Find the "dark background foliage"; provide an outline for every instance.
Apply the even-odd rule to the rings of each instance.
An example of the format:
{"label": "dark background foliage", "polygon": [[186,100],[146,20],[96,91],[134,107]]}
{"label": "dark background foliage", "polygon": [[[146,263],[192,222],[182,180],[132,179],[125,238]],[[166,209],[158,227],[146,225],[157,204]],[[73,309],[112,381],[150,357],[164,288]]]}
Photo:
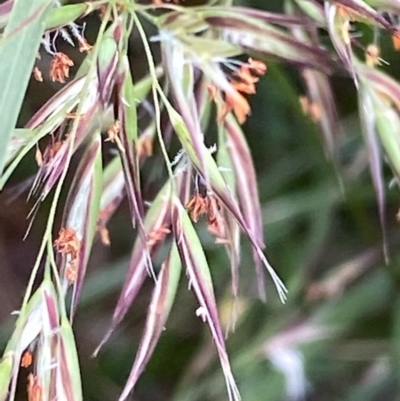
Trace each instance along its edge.
{"label": "dark background foliage", "polygon": [[[257,171],[269,258],[289,288],[287,305],[281,305],[271,285],[266,305],[256,299],[250,248],[245,243],[241,268],[241,294],[238,304],[242,311],[235,332],[229,336],[228,347],[243,399],[247,401],[283,400],[290,396],[290,388],[296,388],[298,396],[305,388],[307,400],[393,400],[399,395],[398,368],[400,345],[398,223],[395,217],[398,207],[398,189],[394,188],[387,192],[387,219],[391,261],[386,265],[382,255],[382,238],[374,192],[369,174],[356,111],[356,94],[350,79],[335,73],[332,79],[343,128],[340,144],[341,170],[345,191],[341,193],[335,171],[325,157],[319,132],[309,118],[303,115],[298,98],[304,91],[297,69],[270,60],[267,73],[258,86],[258,93],[251,98],[252,114],[244,127]],[[98,357],[94,359],[90,356],[106,331],[125,274],[134,237],[129,222],[127,206],[125,202],[110,222],[111,247],[107,248],[97,241],[93,249],[89,273],[76,319],[76,334],[82,369],[85,399],[93,401],[116,400],[131,367],[143,327],[152,284],[150,278],[132,309]],[[226,400],[223,378],[207,327],[195,316],[196,302],[183,281],[169,321],[154,356],[131,399],[140,401],[189,400]],[[0,196],[0,346],[4,345],[11,331],[10,313],[19,308],[39,242],[46,211],[43,207],[27,240],[21,241],[27,225],[26,216],[29,210],[24,189],[35,169],[34,155],[30,154],[16,172],[7,188]],[[223,250],[215,246],[205,227],[199,226],[212,270],[223,321],[228,322],[229,307],[226,295],[230,288],[229,263]],[[32,82],[27,93],[25,107],[20,118],[21,125],[58,87],[47,83]],[[150,199],[154,192],[152,186],[162,168],[152,159],[143,176],[146,194]],[[145,67],[143,53],[133,37],[130,55],[132,69],[139,77]],[[383,41],[383,58],[391,64],[384,68],[396,76],[400,55],[391,50],[390,41]],[[246,5],[280,11],[281,0],[247,1]],[[98,22],[94,18],[87,21],[88,41],[93,37]],[[392,176],[387,170],[387,185]],[[278,367],[279,354],[283,369]]]}

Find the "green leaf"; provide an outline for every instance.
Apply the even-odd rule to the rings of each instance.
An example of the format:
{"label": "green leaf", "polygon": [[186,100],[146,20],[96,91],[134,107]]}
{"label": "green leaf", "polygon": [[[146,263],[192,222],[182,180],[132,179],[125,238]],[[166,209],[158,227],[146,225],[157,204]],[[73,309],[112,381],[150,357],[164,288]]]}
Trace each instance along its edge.
{"label": "green leaf", "polygon": [[5,29],[4,34],[0,43],[0,59],[6,62],[0,63],[0,86],[2,89],[0,93],[0,109],[2,112],[2,130],[0,136],[2,145],[0,148],[0,173],[3,171],[6,160],[7,152],[7,146],[14,130],[24,97],[34,63],[45,27],[45,19],[48,11],[48,7],[51,2],[50,0],[33,0],[28,2],[19,0],[14,4],[9,21]]}

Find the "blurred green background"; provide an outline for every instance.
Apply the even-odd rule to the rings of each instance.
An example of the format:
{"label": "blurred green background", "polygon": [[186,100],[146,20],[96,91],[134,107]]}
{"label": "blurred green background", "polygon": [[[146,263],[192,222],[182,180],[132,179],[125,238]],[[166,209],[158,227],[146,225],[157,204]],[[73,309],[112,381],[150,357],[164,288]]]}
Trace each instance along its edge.
{"label": "blurred green background", "polygon": [[[359,126],[355,90],[349,78],[332,76],[343,132],[340,141],[341,174],[345,190],[341,192],[333,166],[325,158],[320,134],[309,118],[303,115],[298,98],[305,92],[297,70],[271,60],[268,64],[268,72],[258,85],[258,93],[251,98],[252,114],[244,127],[255,163],[263,212],[268,257],[289,288],[287,304],[281,305],[272,286],[268,283],[268,301],[265,305],[256,299],[251,249],[244,240],[241,269],[241,295],[238,301],[239,317],[235,333],[230,333],[227,343],[234,371],[243,399],[248,401],[309,400],[337,400],[356,401],[400,399],[399,374],[400,349],[399,246],[400,237],[396,215],[399,205],[397,188],[388,189],[391,173],[386,166],[388,235],[390,246],[390,262],[385,264],[382,252],[382,237],[375,198]],[[148,280],[128,315],[96,359],[90,357],[107,329],[127,268],[134,237],[129,222],[127,205],[123,204],[109,224],[112,245],[108,248],[96,241],[83,295],[75,322],[76,337],[81,361],[85,399],[92,401],[116,400],[129,373],[143,328],[153,283]],[[224,380],[208,329],[195,314],[198,305],[183,279],[168,323],[153,357],[131,399],[141,401],[214,401],[227,399]],[[32,153],[15,174],[9,186],[0,197],[0,346],[4,346],[12,329],[11,312],[19,308],[38,245],[46,210],[44,206],[27,241],[21,242],[30,205],[25,203],[26,193],[16,196],[23,182],[34,173],[35,163]],[[224,249],[217,247],[205,228],[200,226],[201,237],[211,266],[222,319],[227,325],[229,318],[230,269]],[[58,88],[48,83],[40,84],[32,82],[28,91],[21,124]],[[389,40],[383,47],[383,57],[391,64],[384,68],[399,79],[400,54],[392,52]],[[241,1],[241,4],[278,11],[282,6],[280,0]],[[143,68],[143,54],[132,39],[131,59],[137,69]],[[87,29],[89,41],[94,35],[97,20],[89,18]]]}

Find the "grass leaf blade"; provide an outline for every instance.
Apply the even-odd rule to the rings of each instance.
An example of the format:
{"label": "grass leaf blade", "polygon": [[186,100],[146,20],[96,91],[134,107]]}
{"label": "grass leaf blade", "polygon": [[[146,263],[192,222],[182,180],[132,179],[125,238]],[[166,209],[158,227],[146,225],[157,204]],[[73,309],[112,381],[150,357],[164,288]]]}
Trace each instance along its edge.
{"label": "grass leaf blade", "polygon": [[9,20],[0,43],[0,59],[8,61],[0,63],[0,85],[2,89],[0,93],[0,108],[2,111],[2,132],[1,137],[2,145],[0,148],[0,172],[1,174],[5,166],[7,151],[7,145],[14,130],[27,87],[44,30],[44,23],[51,0],[34,0],[27,2],[19,0],[15,2],[10,15]]}

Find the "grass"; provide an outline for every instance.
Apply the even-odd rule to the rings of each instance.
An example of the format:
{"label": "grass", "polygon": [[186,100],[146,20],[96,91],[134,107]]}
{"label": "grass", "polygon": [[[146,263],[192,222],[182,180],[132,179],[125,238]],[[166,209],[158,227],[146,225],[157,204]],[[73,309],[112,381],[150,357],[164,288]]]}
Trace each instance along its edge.
{"label": "grass", "polygon": [[[29,401],[58,398],[73,400],[105,398],[110,399],[232,400],[371,399],[396,394],[397,338],[397,181],[400,170],[399,125],[400,84],[388,74],[384,58],[396,59],[387,43],[398,46],[398,32],[394,16],[400,9],[395,0],[318,2],[285,1],[280,12],[262,11],[253,4],[233,5],[229,0],[198,3],[154,1],[148,4],[119,0],[68,3],[35,1],[27,16],[10,0],[0,7],[3,27],[0,50],[4,60],[19,60],[26,53],[26,64],[3,63],[0,78],[4,88],[1,111],[7,118],[1,134],[4,146],[0,156],[2,197],[20,199],[14,176],[30,176],[28,227],[28,243],[34,235],[40,242],[28,270],[29,278],[12,331],[9,317],[0,334],[5,349],[0,364],[0,401],[28,397]],[[31,79],[54,91],[37,111],[29,114],[32,92],[23,97]],[[346,81],[354,103],[339,88]],[[123,242],[133,246],[129,258],[121,247]],[[4,276],[9,279],[13,261],[4,266]],[[17,117],[31,114],[27,122],[19,125]],[[132,58],[133,49],[141,49],[139,59]],[[8,249],[17,250],[22,237]],[[35,159],[34,171],[25,161]],[[39,62],[37,55],[50,62]]]}

